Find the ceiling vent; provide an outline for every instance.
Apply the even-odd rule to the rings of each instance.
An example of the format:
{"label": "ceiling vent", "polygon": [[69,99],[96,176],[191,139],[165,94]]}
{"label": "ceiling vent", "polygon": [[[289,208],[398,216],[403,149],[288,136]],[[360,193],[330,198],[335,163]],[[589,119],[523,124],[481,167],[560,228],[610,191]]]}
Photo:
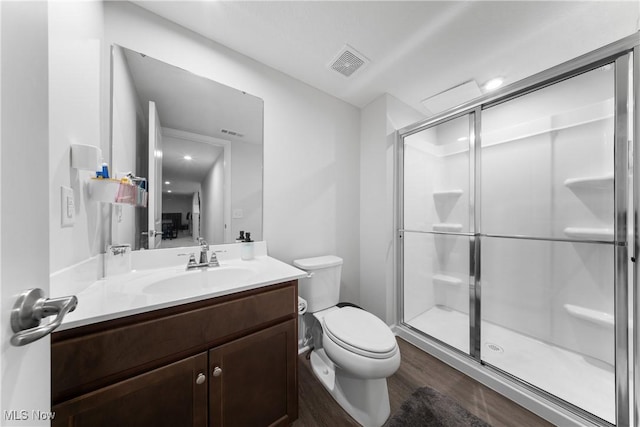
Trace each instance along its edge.
{"label": "ceiling vent", "polygon": [[238,132],[226,129],[221,129],[221,133],[224,134],[237,137],[243,137],[244,135]]}
{"label": "ceiling vent", "polygon": [[346,77],[349,77],[358,70],[370,62],[367,58],[352,47],[348,45],[345,45],[328,66],[330,68],[336,71]]}

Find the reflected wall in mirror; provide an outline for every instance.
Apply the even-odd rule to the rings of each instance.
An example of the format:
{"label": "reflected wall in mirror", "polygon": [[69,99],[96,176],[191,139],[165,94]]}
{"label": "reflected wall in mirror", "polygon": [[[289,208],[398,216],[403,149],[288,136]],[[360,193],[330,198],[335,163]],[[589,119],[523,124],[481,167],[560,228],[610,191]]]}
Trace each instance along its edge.
{"label": "reflected wall in mirror", "polygon": [[241,230],[250,232],[253,240],[262,240],[263,118],[263,101],[256,97],[115,44],[112,48],[111,160],[112,175],[120,177],[128,173],[147,179],[149,198],[147,208],[114,205],[112,211],[111,238],[112,244],[130,244],[133,249],[165,248],[197,245],[200,236],[211,244],[233,243]]}

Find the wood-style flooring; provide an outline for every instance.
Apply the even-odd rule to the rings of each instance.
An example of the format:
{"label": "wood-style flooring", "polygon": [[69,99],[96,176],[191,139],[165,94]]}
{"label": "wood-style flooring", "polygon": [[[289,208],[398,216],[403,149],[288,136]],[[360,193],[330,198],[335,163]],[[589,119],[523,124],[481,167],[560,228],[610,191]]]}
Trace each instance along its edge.
{"label": "wood-style flooring", "polygon": [[[524,427],[553,426],[546,421],[501,395],[403,340],[398,338],[402,359],[400,369],[388,379],[391,412],[392,416],[407,398],[419,387],[428,386],[454,399],[467,410],[495,427]],[[309,361],[304,354],[299,356],[299,418],[292,426],[297,427],[312,427],[359,426],[356,422],[337,404],[312,373]]]}

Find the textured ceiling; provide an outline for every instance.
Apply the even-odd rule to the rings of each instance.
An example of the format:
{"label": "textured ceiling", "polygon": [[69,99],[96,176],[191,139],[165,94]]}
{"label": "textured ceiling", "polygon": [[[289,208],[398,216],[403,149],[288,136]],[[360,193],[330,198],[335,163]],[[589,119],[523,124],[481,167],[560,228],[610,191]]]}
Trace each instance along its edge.
{"label": "textured ceiling", "polygon": [[[388,93],[427,115],[420,101],[473,79],[480,85],[496,76],[502,76],[509,84],[634,33],[640,28],[640,3],[635,1],[375,1],[138,1],[137,5],[356,106],[363,107],[383,93]],[[371,60],[368,65],[348,78],[327,67],[346,43]]]}

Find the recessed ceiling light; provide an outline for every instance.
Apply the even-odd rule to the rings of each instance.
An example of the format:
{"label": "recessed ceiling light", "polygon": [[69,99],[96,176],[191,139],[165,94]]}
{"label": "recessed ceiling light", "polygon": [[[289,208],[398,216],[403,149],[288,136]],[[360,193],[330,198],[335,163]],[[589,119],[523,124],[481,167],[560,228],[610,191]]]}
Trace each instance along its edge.
{"label": "recessed ceiling light", "polygon": [[183,158],[183,159],[188,160],[192,160],[192,157],[189,155],[185,155]]}
{"label": "recessed ceiling light", "polygon": [[165,181],[164,184],[166,185],[170,185],[170,181]]}
{"label": "recessed ceiling light", "polygon": [[503,85],[504,79],[499,77],[498,78],[494,78],[485,83],[484,88],[485,90],[490,91],[494,90]]}
{"label": "recessed ceiling light", "polygon": [[168,193],[172,193],[172,190],[168,190]]}

